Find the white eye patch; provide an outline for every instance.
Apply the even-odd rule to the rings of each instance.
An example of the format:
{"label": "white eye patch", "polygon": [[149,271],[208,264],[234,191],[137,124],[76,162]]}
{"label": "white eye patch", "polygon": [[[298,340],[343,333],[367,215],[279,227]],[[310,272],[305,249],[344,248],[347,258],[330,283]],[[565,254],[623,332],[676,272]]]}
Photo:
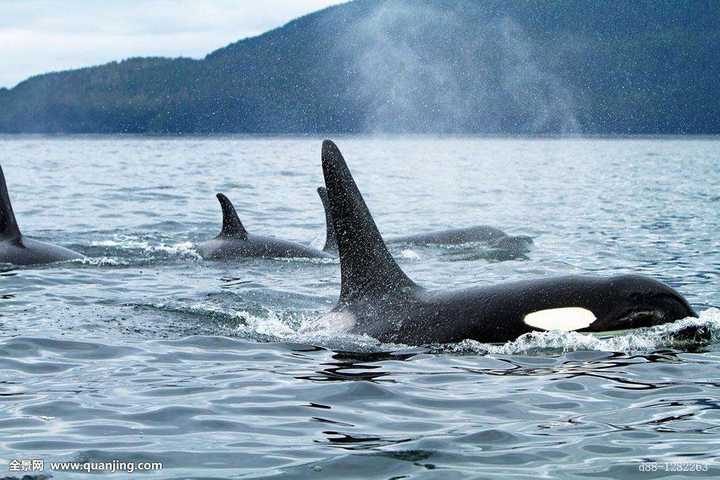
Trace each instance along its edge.
{"label": "white eye patch", "polygon": [[579,307],[566,307],[562,308],[546,309],[530,313],[524,317],[524,323],[532,327],[544,330],[551,330],[572,331],[588,327],[591,324],[596,320],[596,316],[589,310]]}

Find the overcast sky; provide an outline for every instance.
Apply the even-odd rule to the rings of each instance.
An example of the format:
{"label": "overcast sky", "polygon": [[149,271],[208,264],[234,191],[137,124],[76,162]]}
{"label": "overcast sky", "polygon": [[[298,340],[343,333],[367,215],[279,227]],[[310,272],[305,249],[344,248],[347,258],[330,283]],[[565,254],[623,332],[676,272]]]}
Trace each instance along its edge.
{"label": "overcast sky", "polygon": [[211,51],[242,38],[256,35],[283,24],[297,17],[346,0],[61,0],[0,0],[0,87],[11,87],[30,76],[42,73],[99,64],[134,56],[186,56],[200,58]]}

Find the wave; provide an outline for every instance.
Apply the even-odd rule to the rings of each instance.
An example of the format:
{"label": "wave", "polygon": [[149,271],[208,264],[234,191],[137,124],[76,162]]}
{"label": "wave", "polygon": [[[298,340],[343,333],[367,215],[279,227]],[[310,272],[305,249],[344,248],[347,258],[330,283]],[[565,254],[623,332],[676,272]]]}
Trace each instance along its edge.
{"label": "wave", "polygon": [[[577,351],[595,351],[628,353],[656,351],[669,348],[690,351],[720,343],[720,309],[711,308],[701,312],[699,318],[687,318],[670,323],[652,327],[618,332],[592,333],[549,331],[527,333],[514,340],[501,344],[492,344],[469,340],[451,344],[440,344],[421,347],[423,351],[430,353],[513,355],[558,354]],[[315,311],[295,312],[279,312],[260,306],[249,306],[230,311],[220,306],[197,303],[189,306],[154,305],[150,307],[165,311],[209,318],[216,321],[219,334],[237,336],[261,342],[288,342],[314,345],[335,350],[366,352],[371,351],[397,351],[417,348],[409,345],[383,343],[370,336],[349,333],[349,324],[344,319],[342,313],[329,314]]]}
{"label": "wave", "polygon": [[199,254],[195,249],[193,243],[188,241],[171,244],[167,244],[162,242],[152,243],[146,239],[122,235],[110,240],[104,240],[91,242],[91,247],[98,247],[112,251],[135,251],[139,250],[149,254],[163,254],[171,256],[191,257],[197,259],[201,258]]}
{"label": "wave", "polygon": [[547,353],[562,353],[578,351],[598,351],[630,353],[655,351],[668,348],[684,350],[691,350],[697,347],[720,342],[720,309],[711,308],[700,313],[699,318],[686,318],[671,323],[612,334],[595,334],[575,332],[548,331],[527,333],[515,340],[500,345],[483,343],[472,340],[466,340],[452,346],[444,346],[449,351],[459,353],[524,354]]}

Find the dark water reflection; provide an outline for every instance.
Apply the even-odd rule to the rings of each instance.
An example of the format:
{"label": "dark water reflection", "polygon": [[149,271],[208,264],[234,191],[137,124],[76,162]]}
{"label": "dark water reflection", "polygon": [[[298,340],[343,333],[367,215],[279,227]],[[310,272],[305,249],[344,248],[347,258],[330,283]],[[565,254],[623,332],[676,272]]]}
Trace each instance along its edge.
{"label": "dark water reflection", "polygon": [[550,475],[612,475],[612,471],[637,472],[640,462],[704,462],[716,470],[720,407],[718,396],[720,361],[716,355],[663,351],[640,355],[600,352],[580,352],[546,356],[432,354],[423,352],[341,352],[293,344],[257,344],[230,338],[201,336],[167,341],[126,341],[124,345],[22,337],[5,339],[0,346],[3,369],[14,377],[0,383],[0,401],[6,414],[0,423],[6,448],[16,456],[38,455],[58,459],[113,459],[163,461],[167,477],[198,476],[198,469],[216,472],[215,476],[316,476],[332,478],[349,469],[358,469],[358,476],[416,475],[434,469],[471,473],[480,468],[488,475],[539,469]]}

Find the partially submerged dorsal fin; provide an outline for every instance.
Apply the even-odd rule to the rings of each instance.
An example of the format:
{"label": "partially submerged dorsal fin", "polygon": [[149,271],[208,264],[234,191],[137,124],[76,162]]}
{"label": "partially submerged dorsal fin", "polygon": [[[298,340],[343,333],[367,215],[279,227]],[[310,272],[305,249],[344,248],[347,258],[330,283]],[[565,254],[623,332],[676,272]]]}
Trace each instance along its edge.
{"label": "partially submerged dorsal fin", "polygon": [[382,296],[417,286],[403,272],[390,254],[339,150],[333,142],[325,140],[322,147],[322,164],[332,221],[337,240],[341,270],[341,287],[340,302],[347,302],[373,296]]}
{"label": "partially submerged dorsal fin", "polygon": [[232,238],[247,239],[247,232],[241,222],[231,201],[222,193],[217,193],[216,196],[221,206],[223,215],[223,223],[219,238]]}
{"label": "partially submerged dorsal fin", "polygon": [[20,241],[21,237],[21,233],[17,224],[10,200],[2,168],[0,166],[0,239],[5,240],[13,240]]}
{"label": "partially submerged dorsal fin", "polygon": [[325,244],[322,251],[331,252],[338,252],[338,246],[329,205],[327,190],[325,187],[318,187],[317,190],[319,196],[322,202],[324,210],[326,223],[326,237]]}

